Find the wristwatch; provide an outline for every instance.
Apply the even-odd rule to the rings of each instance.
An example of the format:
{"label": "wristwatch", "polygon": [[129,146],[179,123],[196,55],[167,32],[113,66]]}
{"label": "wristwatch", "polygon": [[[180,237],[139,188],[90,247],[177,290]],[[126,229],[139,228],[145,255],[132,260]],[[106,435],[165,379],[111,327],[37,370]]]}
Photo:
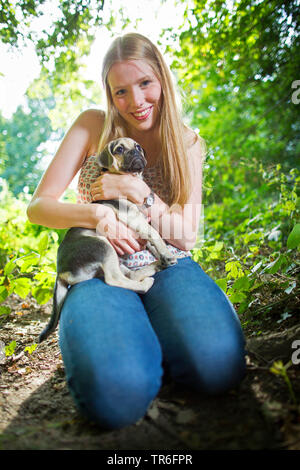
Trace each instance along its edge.
{"label": "wristwatch", "polygon": [[143,205],[144,208],[148,208],[152,206],[154,204],[155,200],[155,195],[153,191],[151,190],[150,194],[145,198]]}

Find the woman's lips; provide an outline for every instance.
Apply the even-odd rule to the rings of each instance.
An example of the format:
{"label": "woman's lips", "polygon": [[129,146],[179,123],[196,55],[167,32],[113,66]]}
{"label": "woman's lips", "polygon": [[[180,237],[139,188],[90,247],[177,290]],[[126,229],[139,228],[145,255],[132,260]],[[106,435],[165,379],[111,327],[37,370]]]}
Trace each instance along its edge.
{"label": "woman's lips", "polygon": [[145,120],[149,117],[149,116],[151,112],[152,108],[152,106],[146,109],[135,113],[131,113],[135,119],[140,120],[138,121]]}

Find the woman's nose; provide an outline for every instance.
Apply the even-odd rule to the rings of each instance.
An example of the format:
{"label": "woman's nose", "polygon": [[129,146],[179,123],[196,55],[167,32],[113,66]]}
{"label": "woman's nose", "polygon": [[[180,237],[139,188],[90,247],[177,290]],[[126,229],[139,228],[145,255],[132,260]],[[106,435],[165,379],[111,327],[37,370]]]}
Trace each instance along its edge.
{"label": "woman's nose", "polygon": [[142,90],[137,89],[133,89],[131,93],[131,106],[136,109],[140,108],[143,104],[144,102],[144,98]]}

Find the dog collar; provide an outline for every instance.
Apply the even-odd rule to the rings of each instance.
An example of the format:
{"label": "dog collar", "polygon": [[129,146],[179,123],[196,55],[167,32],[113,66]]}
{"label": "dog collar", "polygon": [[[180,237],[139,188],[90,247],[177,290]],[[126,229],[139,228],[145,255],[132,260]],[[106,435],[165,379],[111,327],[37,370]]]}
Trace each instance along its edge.
{"label": "dog collar", "polygon": [[150,194],[145,198],[143,205],[144,208],[148,208],[152,206],[154,204],[155,200],[155,196],[153,191],[151,190]]}

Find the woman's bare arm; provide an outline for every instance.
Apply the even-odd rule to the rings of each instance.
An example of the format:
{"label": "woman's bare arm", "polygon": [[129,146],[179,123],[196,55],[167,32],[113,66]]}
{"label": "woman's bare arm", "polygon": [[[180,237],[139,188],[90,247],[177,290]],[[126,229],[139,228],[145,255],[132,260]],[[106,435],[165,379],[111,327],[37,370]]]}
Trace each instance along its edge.
{"label": "woman's bare arm", "polygon": [[68,131],[48,168],[44,174],[38,186],[28,207],[27,212],[28,217],[31,222],[53,228],[67,228],[75,226],[80,226],[90,228],[95,228],[99,219],[99,207],[98,210],[98,220],[96,215],[97,209],[94,204],[87,204],[83,205],[66,203],[59,200],[64,192],[71,182],[74,177],[81,167],[85,158],[93,151],[100,134],[103,123],[103,116],[100,111],[92,110],[88,110],[80,115]]}
{"label": "woman's bare arm", "polygon": [[202,170],[204,154],[204,149],[199,138],[190,148],[188,152],[192,182],[192,190],[189,198],[183,209],[179,205],[170,207],[166,204],[155,194],[155,204],[147,211],[151,218],[151,223],[160,233],[163,238],[170,243],[180,249],[185,250],[189,250],[193,248],[196,242],[201,213],[202,201]]}

